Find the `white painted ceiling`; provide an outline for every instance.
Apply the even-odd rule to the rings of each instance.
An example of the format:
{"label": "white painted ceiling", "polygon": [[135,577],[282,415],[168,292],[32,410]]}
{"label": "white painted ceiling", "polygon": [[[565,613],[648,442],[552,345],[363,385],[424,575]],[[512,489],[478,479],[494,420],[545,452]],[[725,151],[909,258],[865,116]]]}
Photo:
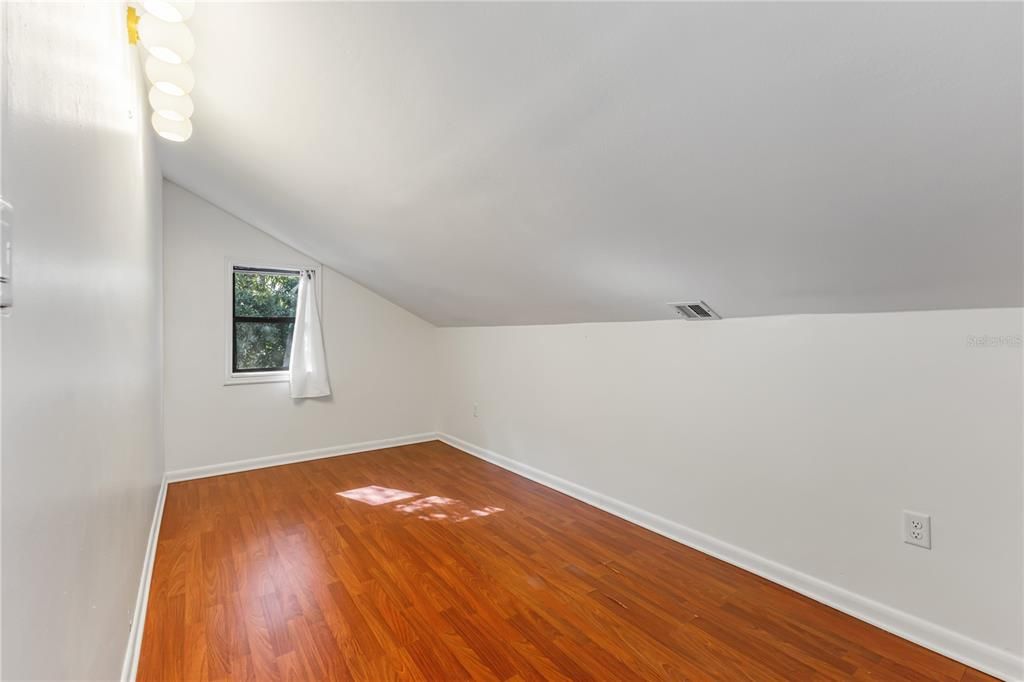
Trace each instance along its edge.
{"label": "white painted ceiling", "polygon": [[487,4],[200,3],[191,24],[197,39],[194,136],[187,144],[160,143],[164,175],[427,319],[441,325],[542,323],[672,318],[666,302],[703,298],[724,317],[797,313],[1022,306],[1022,8],[1019,3]]}

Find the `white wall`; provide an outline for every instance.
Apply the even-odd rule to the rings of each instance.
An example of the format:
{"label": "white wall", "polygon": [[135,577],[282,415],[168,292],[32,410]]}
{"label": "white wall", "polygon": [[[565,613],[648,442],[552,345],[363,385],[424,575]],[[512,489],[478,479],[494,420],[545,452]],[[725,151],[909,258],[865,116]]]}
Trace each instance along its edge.
{"label": "white wall", "polygon": [[3,137],[3,193],[15,206],[15,308],[3,321],[2,394],[2,541],[3,679],[115,679],[120,673],[163,466],[161,423],[161,235],[160,180],[141,96],[142,78],[135,50],[126,44],[122,3],[5,3],[4,61],[9,79]]}
{"label": "white wall", "polygon": [[226,259],[251,260],[258,264],[315,265],[311,259],[172,183],[164,182],[165,268],[166,454],[169,471],[430,432],[434,430],[435,349],[434,327],[329,269],[323,267],[322,317],[332,395],[329,399],[291,400],[287,383],[225,385]]}
{"label": "white wall", "polygon": [[[442,385],[440,431],[555,475],[1006,652],[1021,654],[1022,496],[1022,311],[988,310],[754,318],[705,323],[660,322],[453,329],[439,329]],[[934,547],[930,552],[901,542],[901,512],[904,508],[932,514]],[[1016,336],[1016,345],[969,346],[969,335]]]}

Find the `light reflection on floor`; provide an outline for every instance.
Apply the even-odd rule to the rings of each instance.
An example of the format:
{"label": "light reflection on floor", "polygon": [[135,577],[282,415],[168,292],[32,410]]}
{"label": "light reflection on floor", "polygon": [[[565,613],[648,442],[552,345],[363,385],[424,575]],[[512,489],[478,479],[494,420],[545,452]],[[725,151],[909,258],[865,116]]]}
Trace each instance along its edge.
{"label": "light reflection on floor", "polygon": [[[438,496],[428,496],[395,505],[394,510],[409,514],[414,514],[420,519],[430,521],[449,521],[457,523],[475,518],[485,517],[505,510],[499,507],[487,506],[477,509],[460,500]],[[375,506],[393,503],[415,497],[420,493],[372,485],[337,493],[338,496]]]}

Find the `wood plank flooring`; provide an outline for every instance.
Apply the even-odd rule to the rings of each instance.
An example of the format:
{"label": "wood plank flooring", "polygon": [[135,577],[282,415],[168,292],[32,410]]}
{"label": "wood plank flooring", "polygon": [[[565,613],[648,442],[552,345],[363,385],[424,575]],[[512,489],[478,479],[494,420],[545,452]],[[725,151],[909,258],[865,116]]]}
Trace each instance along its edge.
{"label": "wood plank flooring", "polygon": [[981,680],[980,673],[753,575],[444,445],[435,442],[172,484],[168,489],[145,625],[138,680],[158,680],[600,680],[714,679],[723,680]]}

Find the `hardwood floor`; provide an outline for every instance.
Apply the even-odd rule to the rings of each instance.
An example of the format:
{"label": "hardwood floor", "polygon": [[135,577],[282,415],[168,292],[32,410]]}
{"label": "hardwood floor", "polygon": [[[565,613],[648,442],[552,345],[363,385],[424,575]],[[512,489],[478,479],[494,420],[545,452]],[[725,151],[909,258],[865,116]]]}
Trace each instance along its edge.
{"label": "hardwood floor", "polygon": [[144,631],[138,680],[428,679],[433,680],[625,680],[682,679],[783,680],[816,679],[939,680],[993,679],[765,580],[436,442],[172,484],[168,489]]}

